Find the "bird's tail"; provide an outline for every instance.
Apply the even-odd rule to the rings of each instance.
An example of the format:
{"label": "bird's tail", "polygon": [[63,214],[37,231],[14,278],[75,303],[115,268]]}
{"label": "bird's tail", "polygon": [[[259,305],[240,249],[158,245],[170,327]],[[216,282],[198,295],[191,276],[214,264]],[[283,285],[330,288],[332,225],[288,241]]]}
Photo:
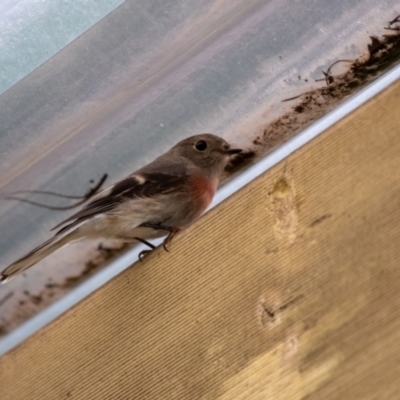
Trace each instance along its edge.
{"label": "bird's tail", "polygon": [[71,241],[74,231],[66,235],[56,235],[34,249],[23,257],[19,259],[10,265],[4,270],[0,273],[0,283],[5,283],[12,279],[13,277],[27,269],[54,252],[62,247]]}

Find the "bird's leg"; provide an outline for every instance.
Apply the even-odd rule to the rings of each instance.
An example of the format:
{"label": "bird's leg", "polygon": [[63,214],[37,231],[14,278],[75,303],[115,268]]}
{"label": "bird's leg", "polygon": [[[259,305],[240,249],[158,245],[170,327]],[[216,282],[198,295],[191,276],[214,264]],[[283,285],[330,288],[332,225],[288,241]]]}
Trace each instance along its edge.
{"label": "bird's leg", "polygon": [[155,246],[151,243],[143,239],[138,237],[136,237],[132,238],[146,245],[152,249],[152,250],[155,249]]}
{"label": "bird's leg", "polygon": [[166,239],[164,240],[163,245],[164,248],[168,253],[169,251],[167,247],[171,242],[172,238],[181,230],[179,228],[158,224],[144,223],[140,225],[143,227],[146,227],[158,230],[164,230],[169,232],[169,233]]}
{"label": "bird's leg", "polygon": [[151,252],[155,249],[155,246],[151,243],[146,240],[139,237],[132,237],[134,238],[129,238],[129,242],[132,242],[130,241],[134,240],[138,241],[150,247],[150,250],[143,250],[138,254],[139,261],[142,261],[142,258]]}

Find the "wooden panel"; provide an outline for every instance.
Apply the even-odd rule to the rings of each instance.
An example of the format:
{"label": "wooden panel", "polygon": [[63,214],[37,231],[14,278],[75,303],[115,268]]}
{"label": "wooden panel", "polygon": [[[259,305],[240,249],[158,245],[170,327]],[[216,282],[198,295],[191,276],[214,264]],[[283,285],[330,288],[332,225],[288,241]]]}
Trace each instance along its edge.
{"label": "wooden panel", "polygon": [[400,134],[400,86],[400,81],[213,210],[174,241],[170,253],[158,251],[125,272],[70,311],[0,359],[1,399],[213,399],[223,400],[294,399],[396,399],[400,390]]}

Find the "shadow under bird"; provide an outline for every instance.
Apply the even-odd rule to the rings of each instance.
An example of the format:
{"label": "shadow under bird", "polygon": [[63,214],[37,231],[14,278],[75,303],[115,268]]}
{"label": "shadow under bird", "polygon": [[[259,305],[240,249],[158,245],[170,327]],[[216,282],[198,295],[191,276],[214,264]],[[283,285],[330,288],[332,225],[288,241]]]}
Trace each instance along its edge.
{"label": "shadow under bird", "polygon": [[61,228],[54,236],[3,270],[0,275],[0,282],[4,283],[41,260],[69,243],[85,239],[103,238],[108,239],[117,239],[127,242],[139,241],[154,249],[154,245],[146,240],[168,235],[164,242],[164,249],[171,240],[175,233],[191,223],[201,215],[211,203],[217,188],[220,177],[232,154],[241,153],[241,149],[232,148],[224,139],[212,134],[199,134],[185,139],[147,165],[120,181],[105,189],[93,197],[91,201],[78,212],[57,225],[54,229]]}

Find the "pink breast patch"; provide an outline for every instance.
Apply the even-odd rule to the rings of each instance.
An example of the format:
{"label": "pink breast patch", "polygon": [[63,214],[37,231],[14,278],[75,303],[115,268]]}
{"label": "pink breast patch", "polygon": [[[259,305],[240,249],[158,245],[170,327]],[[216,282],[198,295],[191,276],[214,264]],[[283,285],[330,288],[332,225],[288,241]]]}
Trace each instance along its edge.
{"label": "pink breast patch", "polygon": [[199,207],[199,215],[209,206],[212,201],[216,191],[218,183],[218,179],[208,177],[198,173],[192,175],[188,183],[189,185],[189,192],[192,197],[194,202],[197,203],[197,207]]}

